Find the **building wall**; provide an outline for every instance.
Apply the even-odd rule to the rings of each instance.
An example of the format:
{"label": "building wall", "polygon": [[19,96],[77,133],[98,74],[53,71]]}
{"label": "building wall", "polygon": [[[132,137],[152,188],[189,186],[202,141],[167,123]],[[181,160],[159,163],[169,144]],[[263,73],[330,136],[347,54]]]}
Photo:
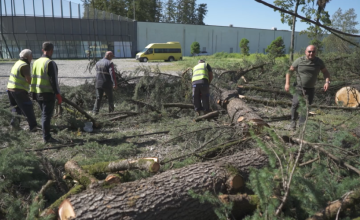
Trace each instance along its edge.
{"label": "building wall", "polygon": [[[249,41],[250,53],[265,53],[265,49],[273,40],[279,36],[282,37],[286,46],[286,53],[289,53],[291,35],[291,31],[258,29],[220,26],[197,25],[166,23],[142,22],[138,22],[137,27],[137,49],[141,51],[146,46],[151,43],[163,43],[171,41],[177,41],[181,43],[184,56],[190,56],[190,46],[195,41],[199,42],[202,51],[205,46],[207,52],[211,54],[218,52],[231,52],[238,53],[240,52],[239,43],[242,38],[247,38]],[[295,33],[295,51],[299,51],[306,48],[310,41],[310,39],[305,35],[299,35],[299,31]]]}
{"label": "building wall", "polygon": [[131,44],[130,53],[119,53],[122,54],[129,54],[128,57],[134,57],[137,49],[136,34],[136,23],[131,20],[115,20],[93,19],[66,18],[48,17],[18,16],[2,16],[1,21],[0,40],[1,54],[2,58],[17,58],[21,50],[27,48],[32,50],[35,58],[41,56],[41,45],[43,41],[53,41],[55,48],[53,58],[82,58],[86,57],[86,52],[91,47],[92,54],[98,57],[103,56],[104,52],[108,50],[114,50],[114,42],[127,42],[126,46]]}

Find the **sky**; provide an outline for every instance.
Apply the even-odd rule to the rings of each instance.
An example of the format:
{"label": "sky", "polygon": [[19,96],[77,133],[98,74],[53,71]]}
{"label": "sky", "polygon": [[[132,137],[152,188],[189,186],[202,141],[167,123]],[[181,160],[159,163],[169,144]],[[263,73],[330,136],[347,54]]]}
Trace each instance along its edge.
{"label": "sky", "polygon": [[[282,24],[280,20],[281,18],[279,12],[274,12],[274,10],[253,0],[197,0],[197,4],[203,3],[207,3],[208,11],[204,21],[206,25],[227,26],[231,24],[235,27],[242,27],[264,29],[270,29],[275,26],[279,30],[290,30],[290,27],[286,24]],[[356,21],[360,22],[360,0],[332,0],[327,4],[326,9],[329,13],[331,17],[339,7],[344,11],[354,7],[356,13],[359,14]],[[309,26],[305,23],[301,22],[296,22],[296,31],[300,31],[304,30]],[[70,0],[74,3],[82,3],[81,0]],[[263,0],[273,5],[274,0]],[[360,30],[360,24],[356,28]],[[38,2],[42,0],[34,0]],[[44,0],[46,1],[50,2],[50,0]],[[60,0],[54,0],[55,2]]]}

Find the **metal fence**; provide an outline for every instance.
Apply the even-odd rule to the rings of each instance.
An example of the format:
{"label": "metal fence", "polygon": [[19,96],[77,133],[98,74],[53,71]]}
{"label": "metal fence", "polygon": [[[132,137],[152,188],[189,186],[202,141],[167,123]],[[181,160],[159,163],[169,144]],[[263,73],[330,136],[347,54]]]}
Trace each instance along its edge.
{"label": "metal fence", "polygon": [[132,57],[136,51],[136,22],[124,17],[95,9],[87,5],[83,5],[64,0],[0,0],[0,21],[1,25],[0,46],[0,58],[5,59],[11,59],[18,58],[19,52],[23,49],[28,48],[32,50],[35,58],[41,56],[41,46],[43,41],[50,41],[54,43],[55,47],[53,58],[85,58],[89,56],[101,57],[108,50],[114,51],[116,57]]}

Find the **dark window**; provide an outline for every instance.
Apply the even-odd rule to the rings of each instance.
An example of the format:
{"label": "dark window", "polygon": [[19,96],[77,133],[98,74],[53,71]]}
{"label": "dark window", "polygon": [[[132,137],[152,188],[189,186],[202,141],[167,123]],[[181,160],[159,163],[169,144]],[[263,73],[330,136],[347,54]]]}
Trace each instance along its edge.
{"label": "dark window", "polygon": [[162,49],[154,49],[154,52],[157,53],[181,53],[181,49],[164,48]]}
{"label": "dark window", "polygon": [[147,50],[146,54],[152,54],[153,53],[153,49],[151,48]]}

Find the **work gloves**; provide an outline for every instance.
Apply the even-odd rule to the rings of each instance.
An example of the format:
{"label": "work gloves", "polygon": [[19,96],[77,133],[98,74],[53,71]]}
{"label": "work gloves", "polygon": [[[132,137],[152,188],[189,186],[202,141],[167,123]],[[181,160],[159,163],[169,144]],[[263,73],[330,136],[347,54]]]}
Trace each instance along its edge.
{"label": "work gloves", "polygon": [[62,102],[62,98],[60,94],[56,94],[56,99],[58,100],[58,104],[61,104]]}

